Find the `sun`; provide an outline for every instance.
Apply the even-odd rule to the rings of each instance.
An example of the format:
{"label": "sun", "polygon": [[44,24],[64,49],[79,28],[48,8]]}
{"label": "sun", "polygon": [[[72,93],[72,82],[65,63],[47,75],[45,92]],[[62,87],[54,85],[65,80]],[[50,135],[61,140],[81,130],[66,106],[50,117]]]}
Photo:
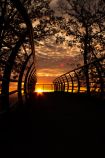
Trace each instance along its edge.
{"label": "sun", "polygon": [[36,91],[38,95],[43,95],[43,90],[41,89],[37,89]]}

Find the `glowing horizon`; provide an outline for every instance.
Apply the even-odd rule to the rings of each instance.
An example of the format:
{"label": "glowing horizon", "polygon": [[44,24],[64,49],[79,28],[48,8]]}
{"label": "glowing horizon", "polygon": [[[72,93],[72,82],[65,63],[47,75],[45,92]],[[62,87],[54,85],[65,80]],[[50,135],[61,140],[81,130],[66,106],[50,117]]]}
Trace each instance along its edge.
{"label": "glowing horizon", "polygon": [[35,87],[35,92],[54,92],[54,85],[52,84],[39,84],[37,83]]}

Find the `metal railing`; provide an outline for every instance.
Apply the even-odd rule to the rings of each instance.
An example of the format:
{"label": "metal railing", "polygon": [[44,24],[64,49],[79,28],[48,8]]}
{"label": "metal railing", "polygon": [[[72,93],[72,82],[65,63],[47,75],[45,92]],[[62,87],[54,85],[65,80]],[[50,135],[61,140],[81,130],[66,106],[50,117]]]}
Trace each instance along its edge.
{"label": "metal railing", "polygon": [[[0,104],[0,109],[5,110],[9,109],[10,104],[10,95],[14,95],[16,92],[18,100],[22,99],[23,91],[25,92],[23,93],[30,93],[34,91],[35,83],[36,85],[36,76],[35,55],[34,43],[33,34],[33,30],[30,18],[25,7],[25,1],[15,0],[1,0],[0,3],[0,18],[2,19],[0,23],[0,81],[1,79],[0,88],[0,100],[1,106]],[[12,90],[10,87],[10,83],[17,83],[16,87]]]}
{"label": "metal railing", "polygon": [[[54,87],[54,91],[61,91],[75,93],[82,93],[99,94],[100,96],[104,96],[105,94],[105,57],[102,57],[102,58],[94,60],[94,61],[88,64],[75,69],[64,74],[58,77],[53,81]],[[89,85],[89,93],[87,90],[86,76],[85,75],[86,69],[88,69]]]}

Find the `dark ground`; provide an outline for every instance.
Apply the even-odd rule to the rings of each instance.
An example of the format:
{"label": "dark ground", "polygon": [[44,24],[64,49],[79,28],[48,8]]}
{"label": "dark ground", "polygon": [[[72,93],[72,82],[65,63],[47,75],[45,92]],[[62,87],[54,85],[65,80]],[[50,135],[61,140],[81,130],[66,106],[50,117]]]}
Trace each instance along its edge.
{"label": "dark ground", "polygon": [[[80,147],[81,149],[98,145],[105,145],[105,106],[104,102],[100,102],[98,99],[83,95],[64,93],[44,93],[42,97],[41,95],[38,96],[34,93],[27,101],[24,105],[20,105],[11,112],[1,115],[0,122],[0,143],[2,146],[0,149],[0,153],[3,152],[3,155],[8,154],[10,158],[12,153],[14,157],[44,157],[48,158],[53,157],[62,157],[59,155],[65,155],[66,151],[72,152],[74,148],[76,153]],[[65,157],[67,156],[62,156]]]}

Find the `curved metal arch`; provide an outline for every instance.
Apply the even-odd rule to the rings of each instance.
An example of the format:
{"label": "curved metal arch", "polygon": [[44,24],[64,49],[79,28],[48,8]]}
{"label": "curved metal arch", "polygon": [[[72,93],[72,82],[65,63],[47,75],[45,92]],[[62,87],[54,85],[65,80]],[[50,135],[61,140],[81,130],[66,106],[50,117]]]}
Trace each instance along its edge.
{"label": "curved metal arch", "polygon": [[54,92],[57,91],[58,91],[58,85],[56,81],[56,80],[53,81],[54,87]]}
{"label": "curved metal arch", "polygon": [[32,63],[28,69],[28,70],[25,77],[24,84],[24,93],[27,94],[27,80],[29,73],[30,72],[32,67],[34,63]]}
{"label": "curved metal arch", "polygon": [[32,74],[32,76],[30,78],[28,86],[29,86],[29,93],[30,93],[34,92],[35,88],[35,85],[36,81],[35,76],[36,72],[34,71]]}
{"label": "curved metal arch", "polygon": [[65,74],[65,76],[67,83],[67,93],[69,89],[69,82],[67,76]]}
{"label": "curved metal arch", "polygon": [[[62,75],[61,80],[61,85],[62,83],[61,91],[65,91],[65,81]],[[64,74],[64,76],[65,76],[65,75]]]}
{"label": "curved metal arch", "polygon": [[70,74],[69,72],[69,74],[72,84],[72,94],[74,89],[74,84],[72,76]]}
{"label": "curved metal arch", "polygon": [[29,85],[31,85],[31,91],[32,93],[35,89],[36,77],[35,79],[36,71],[34,70],[31,76],[29,81]]}
{"label": "curved metal arch", "polygon": [[[15,62],[17,56],[20,48],[22,44],[23,44],[26,37],[28,34],[30,44],[31,46],[31,50],[33,58],[34,66],[35,68],[35,51],[34,46],[33,33],[33,29],[31,21],[27,13],[27,12],[22,3],[20,0],[14,1],[16,0],[10,0],[12,4],[14,4],[15,7],[13,8],[16,8],[14,14],[13,12],[13,16],[11,11],[10,13],[10,19],[9,23],[11,21],[12,17],[13,17],[19,12],[24,21],[26,25],[26,29],[23,33],[23,30],[21,35],[21,32],[19,35],[18,33],[14,28],[13,30],[15,35],[15,32],[18,37],[18,41],[15,41],[15,45],[14,47],[10,47],[7,45],[10,49],[12,49],[11,53],[7,61],[4,65],[5,66],[3,72],[2,85],[1,93],[3,97],[2,96],[3,105],[7,110],[9,103],[9,87],[10,79],[12,72]],[[16,71],[18,72],[15,72],[19,74],[19,79],[20,87],[18,83],[19,92],[20,90],[21,84],[23,72],[22,71],[20,72]],[[22,70],[24,69],[25,71],[25,67],[23,63],[20,65],[22,66]],[[21,62],[23,62],[22,60]]]}
{"label": "curved metal arch", "polygon": [[53,82],[55,82],[57,86],[56,87],[56,91],[60,91],[61,87],[60,89],[60,82],[58,78],[56,82],[56,80]]}
{"label": "curved metal arch", "polygon": [[25,36],[26,38],[26,33],[23,35],[22,35],[18,42],[16,44],[12,51],[10,56],[5,67],[3,78],[2,82],[2,86],[1,93],[3,96],[2,101],[3,99],[3,103],[4,105],[9,104],[9,85],[11,72],[14,64],[14,61],[21,45],[23,44],[24,40]]}
{"label": "curved metal arch", "polygon": [[27,58],[25,62],[23,63],[21,71],[19,75],[18,84],[18,96],[20,99],[21,95],[21,87],[23,75],[29,60],[31,58],[32,54],[32,52]]}
{"label": "curved metal arch", "polygon": [[58,81],[59,85],[59,90],[62,91],[63,87],[62,80],[62,76],[61,76]]}
{"label": "curved metal arch", "polygon": [[[30,80],[32,76],[34,73],[35,72],[36,73],[35,69],[33,67],[28,77],[27,85],[28,89],[28,93],[30,93],[30,87],[29,89],[30,85],[29,87],[30,83]],[[35,76],[34,77],[35,79]]]}
{"label": "curved metal arch", "polygon": [[57,83],[53,82],[54,86],[54,92],[57,91]]}
{"label": "curved metal arch", "polygon": [[[81,92],[82,92],[86,93],[89,95],[93,95],[92,90],[94,87],[93,86],[94,84],[98,84],[96,86],[95,93],[93,94],[98,94],[99,97],[100,95],[102,99],[105,98],[104,95],[105,97],[105,72],[104,74],[105,68],[105,57],[100,57],[102,58],[96,59],[97,60],[91,62],[86,65],[80,67],[70,71],[60,76],[53,81],[54,84],[57,84],[56,88],[59,85],[58,82],[63,82],[62,79],[62,77],[63,79],[67,74],[69,78],[68,79],[69,85],[72,81],[72,93],[76,91],[73,90],[75,90],[74,88],[75,80],[74,80],[76,77],[76,82],[78,85],[78,93]],[[89,85],[91,89],[90,89],[91,91],[88,93],[87,92],[87,84],[85,79],[83,78],[86,77],[85,74],[84,70],[87,65],[89,68]],[[90,71],[93,69],[94,76],[92,76],[92,72]],[[66,81],[68,80],[64,79],[65,83],[68,82]],[[82,87],[84,89],[81,91]],[[90,84],[91,82],[92,84],[92,85]],[[96,90],[100,89],[99,90],[99,91]],[[100,63],[101,62],[103,63]],[[93,80],[94,79],[96,80]]]}
{"label": "curved metal arch", "polygon": [[59,91],[62,91],[62,82],[60,78],[57,82],[58,82]]}
{"label": "curved metal arch", "polygon": [[33,68],[32,66],[28,74],[27,79],[26,85],[27,93],[29,93],[29,90],[30,78],[34,70],[34,66]]}

